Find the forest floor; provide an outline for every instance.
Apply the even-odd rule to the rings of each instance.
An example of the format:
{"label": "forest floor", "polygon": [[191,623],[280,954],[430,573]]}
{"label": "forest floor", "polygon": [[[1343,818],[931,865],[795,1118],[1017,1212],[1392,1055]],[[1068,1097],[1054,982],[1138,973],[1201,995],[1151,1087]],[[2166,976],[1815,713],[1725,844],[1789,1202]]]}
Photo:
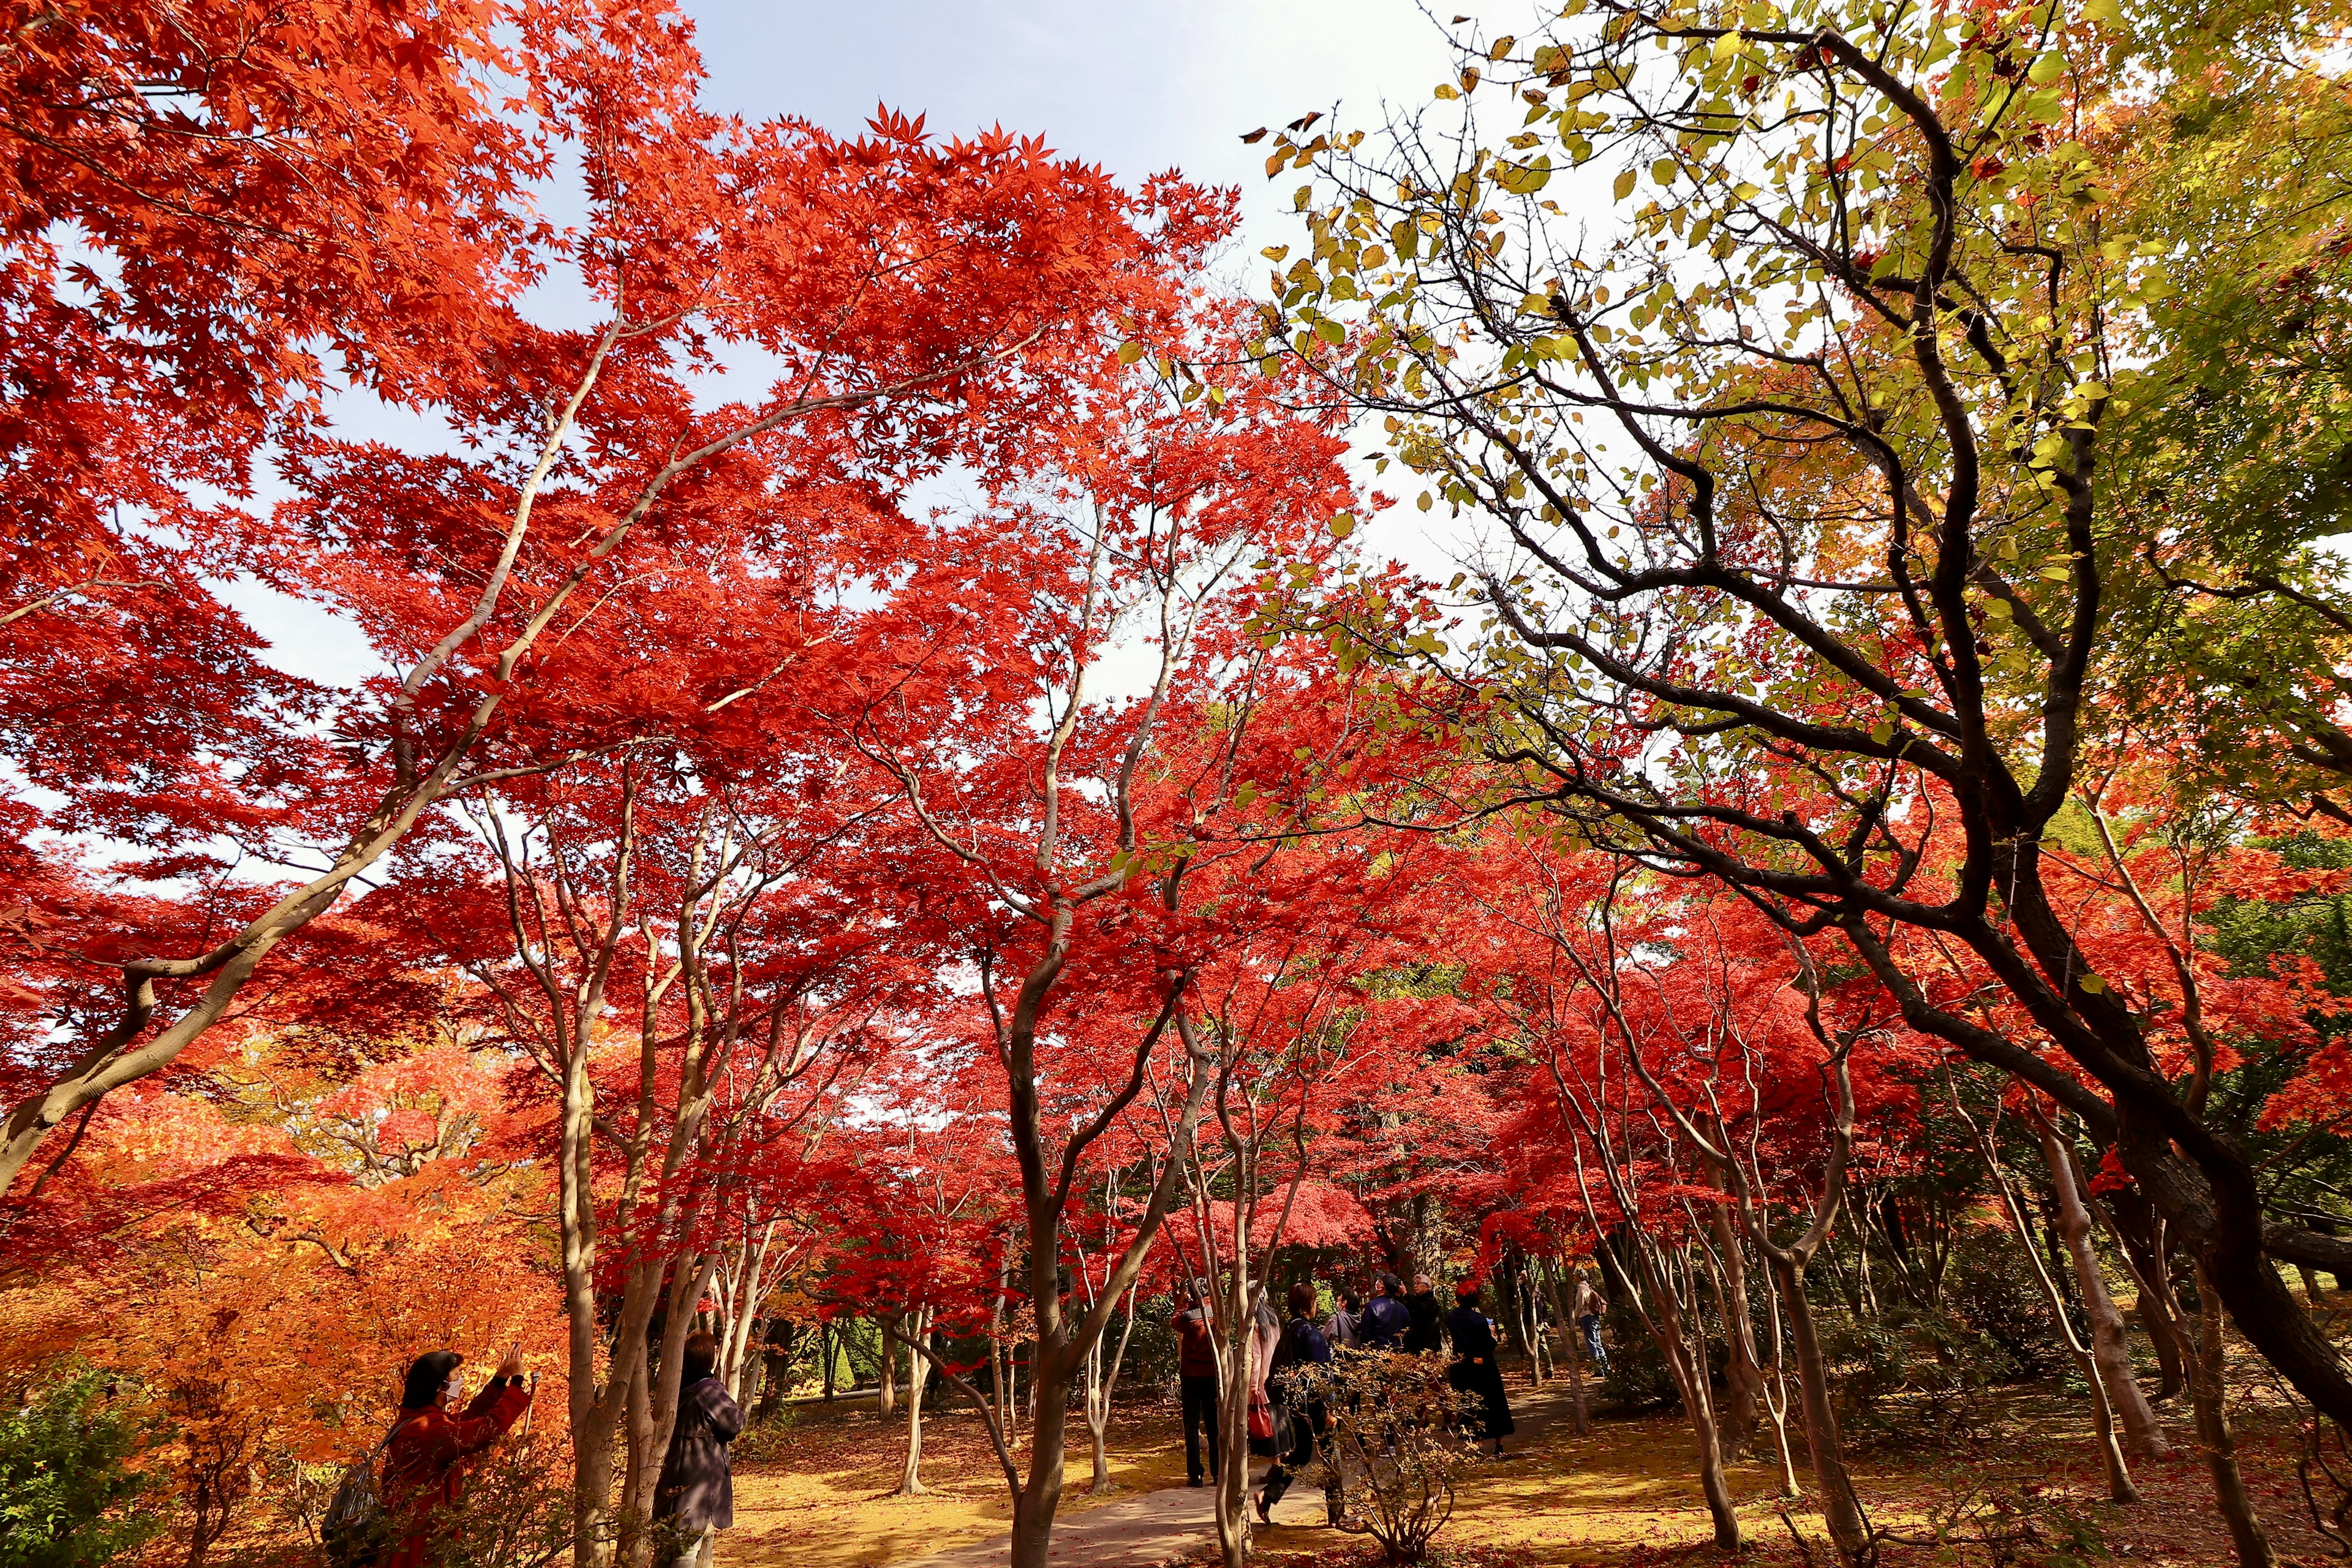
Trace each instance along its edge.
{"label": "forest floor", "polygon": [[[1948,1545],[1886,1543],[1885,1564],[2011,1563],[2076,1568],[2107,1560],[2178,1568],[2220,1568],[2233,1559],[2203,1460],[2194,1448],[2185,1395],[2161,1411],[2177,1445],[2174,1458],[2134,1468],[2145,1500],[2126,1507],[2108,1502],[2083,1398],[2054,1386],[2004,1389],[1959,1424],[1889,1404],[1891,1438],[1853,1444],[1851,1463],[1872,1522],[1904,1537],[1944,1537]],[[894,1497],[903,1457],[904,1415],[877,1419],[871,1400],[799,1408],[784,1428],[761,1434],[736,1466],[736,1531],[720,1540],[718,1568],[859,1568],[995,1557],[981,1544],[1002,1540],[1011,1515],[1002,1472],[977,1417],[968,1412],[926,1417],[924,1497]],[[1515,1375],[1512,1396],[1528,1430],[1509,1460],[1482,1462],[1465,1477],[1442,1553],[1467,1568],[1581,1564],[1618,1568],[1712,1560],[1710,1526],[1692,1472],[1690,1427],[1675,1414],[1597,1415],[1588,1436],[1570,1429],[1562,1383],[1535,1390]],[[1071,1454],[1056,1556],[1073,1563],[1213,1561],[1206,1491],[1184,1489],[1180,1431],[1173,1408],[1129,1402],[1114,1411],[1109,1458],[1115,1491],[1095,1499],[1083,1424],[1073,1415]],[[2333,1562],[2309,1523],[2294,1470],[2294,1428],[2284,1410],[2248,1390],[2234,1412],[2249,1489],[2286,1563]],[[1812,1562],[1832,1563],[1817,1512],[1780,1500],[1768,1424],[1759,1454],[1728,1470],[1755,1564],[1807,1563],[1790,1527],[1808,1542]],[[1279,1568],[1378,1561],[1360,1542],[1325,1529],[1311,1479],[1258,1539],[1264,1562]],[[1802,1434],[1791,1431],[1803,1479]]]}

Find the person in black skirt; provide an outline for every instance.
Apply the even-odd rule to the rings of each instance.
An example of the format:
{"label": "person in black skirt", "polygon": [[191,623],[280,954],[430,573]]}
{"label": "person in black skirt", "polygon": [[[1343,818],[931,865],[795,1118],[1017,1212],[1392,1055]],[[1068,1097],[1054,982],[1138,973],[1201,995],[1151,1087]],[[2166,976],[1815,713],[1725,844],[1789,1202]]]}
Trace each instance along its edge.
{"label": "person in black skirt", "polygon": [[1457,1305],[1446,1314],[1445,1323],[1455,1354],[1449,1370],[1449,1382],[1457,1392],[1473,1396],[1476,1402],[1465,1416],[1470,1436],[1493,1440],[1495,1458],[1505,1458],[1501,1441],[1516,1430],[1501,1373],[1492,1326],[1479,1305],[1479,1291],[1476,1284],[1466,1281],[1457,1288]]}

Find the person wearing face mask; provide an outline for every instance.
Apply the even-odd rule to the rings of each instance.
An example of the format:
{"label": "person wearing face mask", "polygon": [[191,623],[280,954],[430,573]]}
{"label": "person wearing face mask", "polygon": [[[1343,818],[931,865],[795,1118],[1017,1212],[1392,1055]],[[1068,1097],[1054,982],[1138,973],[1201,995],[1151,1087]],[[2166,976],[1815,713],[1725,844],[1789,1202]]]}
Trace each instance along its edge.
{"label": "person wearing face mask", "polygon": [[523,1374],[520,1345],[511,1347],[483,1390],[461,1412],[456,1408],[462,1391],[458,1369],[464,1358],[456,1352],[437,1351],[417,1357],[406,1373],[397,1424],[386,1446],[383,1476],[383,1502],[400,1535],[381,1568],[423,1568],[436,1531],[446,1529],[449,1514],[462,1500],[466,1459],[493,1445],[526,1412],[531,1397]]}

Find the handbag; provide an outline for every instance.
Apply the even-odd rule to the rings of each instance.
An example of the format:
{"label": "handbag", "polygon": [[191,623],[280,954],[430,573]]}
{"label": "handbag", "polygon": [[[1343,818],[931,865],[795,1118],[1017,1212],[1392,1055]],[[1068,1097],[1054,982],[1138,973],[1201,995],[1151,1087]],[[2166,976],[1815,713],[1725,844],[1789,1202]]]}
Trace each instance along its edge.
{"label": "handbag", "polygon": [[335,1568],[371,1568],[386,1556],[393,1542],[393,1526],[381,1499],[376,1467],[394,1437],[411,1417],[404,1417],[394,1424],[376,1448],[347,1469],[322,1518],[320,1535],[329,1563]]}
{"label": "handbag", "polygon": [[1277,1451],[1276,1443],[1276,1411],[1262,1390],[1253,1388],[1248,1395],[1247,1429],[1250,1453],[1260,1457],[1273,1457]]}

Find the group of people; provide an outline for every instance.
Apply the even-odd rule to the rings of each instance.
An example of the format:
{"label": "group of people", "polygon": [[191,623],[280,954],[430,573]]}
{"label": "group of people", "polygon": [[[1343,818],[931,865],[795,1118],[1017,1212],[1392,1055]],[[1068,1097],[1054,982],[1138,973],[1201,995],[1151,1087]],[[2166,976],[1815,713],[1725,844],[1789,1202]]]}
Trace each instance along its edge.
{"label": "group of people", "polygon": [[[1475,1439],[1491,1440],[1496,1458],[1516,1427],[1500,1369],[1495,1325],[1485,1314],[1475,1281],[1458,1285],[1454,1308],[1443,1310],[1431,1277],[1417,1274],[1410,1290],[1392,1271],[1375,1276],[1369,1299],[1351,1288],[1338,1290],[1335,1309],[1318,1321],[1319,1295],[1312,1282],[1296,1281],[1286,1293],[1286,1321],[1261,1293],[1249,1332],[1253,1446],[1274,1459],[1255,1502],[1263,1520],[1325,1444],[1331,1424],[1327,1402],[1294,1369],[1361,1352],[1433,1353],[1451,1345],[1450,1383],[1465,1399],[1465,1429]],[[398,1416],[383,1447],[381,1501],[390,1528],[391,1548],[367,1568],[424,1568],[436,1532],[449,1528],[460,1501],[467,1459],[490,1447],[527,1415],[533,1396],[518,1346],[510,1350],[470,1402],[463,1400],[462,1355],[439,1350],[417,1357],[406,1373]],[[742,1429],[745,1416],[718,1375],[718,1346],[713,1335],[697,1332],[685,1342],[677,1416],[656,1487],[654,1513],[668,1568],[706,1568],[712,1532],[733,1525],[729,1446]],[[1221,1473],[1220,1384],[1214,1310],[1206,1287],[1195,1279],[1175,1318],[1188,1483],[1201,1487]],[[1583,1268],[1575,1276],[1574,1313],[1588,1352],[1603,1370],[1608,1365],[1599,1330],[1605,1301]],[[1344,1497],[1339,1465],[1324,1464],[1326,1510],[1334,1524],[1343,1517]]]}
{"label": "group of people", "polygon": [[[390,1549],[374,1568],[424,1568],[437,1534],[455,1526],[468,1458],[488,1448],[527,1415],[533,1398],[518,1347],[511,1349],[471,1402],[464,1402],[460,1354],[446,1350],[419,1356],[408,1369],[396,1420],[383,1447],[382,1502],[390,1532]],[[732,1489],[728,1446],[741,1431],[745,1417],[718,1375],[718,1343],[712,1335],[698,1331],[685,1342],[677,1415],[656,1490],[654,1514],[662,1561],[670,1568],[694,1568],[706,1563],[712,1532],[732,1527]]]}
{"label": "group of people", "polygon": [[[1482,1309],[1479,1287],[1468,1279],[1456,1286],[1453,1308],[1443,1308],[1432,1278],[1417,1274],[1410,1290],[1394,1272],[1381,1272],[1372,1280],[1370,1297],[1345,1286],[1335,1292],[1335,1309],[1318,1321],[1320,1296],[1314,1284],[1301,1279],[1288,1287],[1286,1321],[1262,1293],[1249,1333],[1253,1447],[1275,1458],[1255,1504],[1262,1521],[1326,1442],[1331,1414],[1308,1380],[1288,1375],[1299,1365],[1328,1365],[1337,1358],[1360,1352],[1433,1353],[1451,1346],[1448,1382],[1465,1398],[1464,1428],[1474,1440],[1492,1441],[1495,1458],[1508,1458],[1502,1443],[1517,1430],[1501,1372],[1494,1323]],[[1221,1470],[1220,1385],[1214,1308],[1205,1285],[1194,1279],[1174,1318],[1188,1483],[1198,1488],[1215,1479]],[[1605,1302],[1584,1268],[1575,1275],[1575,1314],[1589,1354],[1605,1369],[1599,1329]],[[1324,1467],[1326,1511],[1335,1524],[1344,1516],[1340,1468],[1327,1457]],[[1287,1442],[1277,1441],[1276,1405],[1287,1415]]]}

